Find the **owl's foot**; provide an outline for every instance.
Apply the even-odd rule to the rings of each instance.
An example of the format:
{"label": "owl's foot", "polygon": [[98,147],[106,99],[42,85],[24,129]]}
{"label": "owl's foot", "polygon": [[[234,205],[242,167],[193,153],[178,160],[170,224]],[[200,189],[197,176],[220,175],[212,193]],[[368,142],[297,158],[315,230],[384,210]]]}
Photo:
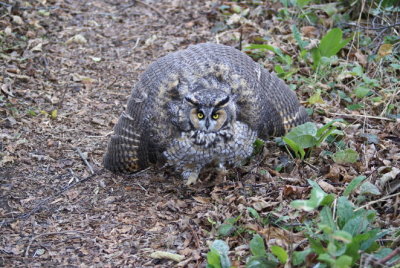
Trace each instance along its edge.
{"label": "owl's foot", "polygon": [[194,171],[186,171],[182,173],[182,175],[183,179],[187,182],[185,184],[188,186],[193,184],[196,183],[199,175],[199,173]]}
{"label": "owl's foot", "polygon": [[223,182],[226,177],[226,176],[228,173],[228,172],[224,165],[220,164],[219,163],[219,168],[218,166],[215,180],[216,184]]}

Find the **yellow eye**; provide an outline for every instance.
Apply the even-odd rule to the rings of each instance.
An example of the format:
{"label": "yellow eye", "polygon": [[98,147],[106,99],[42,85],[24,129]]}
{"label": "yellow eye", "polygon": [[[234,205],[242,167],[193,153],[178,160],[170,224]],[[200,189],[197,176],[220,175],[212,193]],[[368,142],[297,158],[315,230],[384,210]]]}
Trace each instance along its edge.
{"label": "yellow eye", "polygon": [[202,112],[198,112],[200,113],[197,113],[197,117],[200,119],[203,119],[204,118],[204,114]]}
{"label": "yellow eye", "polygon": [[219,118],[219,114],[213,114],[212,117],[215,121],[216,120]]}

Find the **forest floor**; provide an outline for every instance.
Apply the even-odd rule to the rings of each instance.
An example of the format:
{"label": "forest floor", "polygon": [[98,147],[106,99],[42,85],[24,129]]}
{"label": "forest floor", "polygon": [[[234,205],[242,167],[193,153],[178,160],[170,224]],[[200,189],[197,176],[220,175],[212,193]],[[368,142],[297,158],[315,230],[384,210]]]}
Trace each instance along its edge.
{"label": "forest floor", "polygon": [[[241,28],[220,28],[219,2],[184,0],[158,1],[45,0],[41,1],[28,1],[19,7],[11,7],[12,1],[1,3],[2,49],[0,61],[0,205],[0,267],[30,266],[88,266],[109,267],[132,266],[170,267],[178,263],[168,259],[151,257],[154,251],[165,251],[181,255],[180,266],[204,267],[209,244],[218,237],[217,227],[227,219],[241,215],[239,222],[244,228],[263,235],[267,242],[285,247],[305,240],[302,235],[270,225],[261,226],[250,218],[247,208],[252,207],[261,214],[301,223],[302,218],[289,205],[292,200],[308,197],[310,189],[306,179],[318,179],[324,190],[331,193],[340,193],[351,179],[361,174],[365,175],[371,183],[380,185],[381,193],[368,198],[375,200],[390,194],[385,189],[389,183],[393,189],[398,183],[398,173],[384,181],[380,180],[390,167],[400,167],[399,120],[387,120],[378,114],[374,118],[346,110],[334,98],[319,105],[330,113],[312,116],[313,121],[323,123],[343,113],[350,124],[346,129],[346,143],[360,154],[360,160],[353,164],[336,164],[329,157],[319,155],[323,150],[317,147],[308,163],[292,161],[286,151],[272,141],[267,141],[262,152],[251,159],[247,165],[231,170],[224,182],[201,182],[194,188],[186,189],[179,177],[152,169],[134,177],[118,176],[102,170],[102,161],[113,126],[124,109],[132,88],[139,76],[151,62],[169,52],[185,48],[191,44],[206,42],[217,42],[238,47],[240,31],[245,44],[256,40],[254,33],[275,36],[270,41],[290,54],[288,26],[275,19],[254,19]],[[382,228],[396,228],[400,226],[399,211],[400,195],[369,205],[379,212],[378,225]],[[249,254],[247,232],[226,239],[232,251],[233,265],[242,265]],[[312,89],[303,86],[304,90],[298,91],[299,99],[306,105]],[[379,138],[379,143],[369,142],[363,132]],[[274,167],[284,162],[290,162],[285,169],[277,171]],[[273,63],[267,60],[262,64],[272,71]]]}

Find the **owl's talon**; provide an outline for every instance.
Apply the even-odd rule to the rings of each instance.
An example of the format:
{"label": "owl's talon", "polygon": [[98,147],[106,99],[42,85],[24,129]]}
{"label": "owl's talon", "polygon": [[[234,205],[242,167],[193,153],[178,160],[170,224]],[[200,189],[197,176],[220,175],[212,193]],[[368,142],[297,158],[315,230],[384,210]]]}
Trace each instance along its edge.
{"label": "owl's talon", "polygon": [[198,174],[192,173],[191,173],[187,179],[186,184],[188,186],[192,185],[192,184],[196,183],[198,176]]}

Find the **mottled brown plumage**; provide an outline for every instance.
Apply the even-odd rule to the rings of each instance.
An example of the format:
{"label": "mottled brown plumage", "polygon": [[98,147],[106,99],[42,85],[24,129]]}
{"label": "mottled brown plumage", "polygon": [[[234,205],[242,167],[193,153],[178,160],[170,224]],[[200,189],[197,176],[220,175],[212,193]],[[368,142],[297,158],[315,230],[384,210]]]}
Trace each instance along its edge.
{"label": "mottled brown plumage", "polygon": [[282,80],[267,71],[245,54],[231,47],[207,43],[191,46],[187,49],[166,55],[150,65],[133,89],[129,100],[127,109],[121,116],[114,129],[114,134],[111,139],[104,160],[105,167],[114,172],[134,172],[147,167],[151,164],[164,163],[172,166],[191,182],[195,181],[202,168],[209,163],[215,163],[222,168],[225,163],[236,164],[251,154],[253,141],[257,138],[265,139],[269,136],[281,136],[289,129],[308,120],[305,109],[300,105],[295,95]]}

